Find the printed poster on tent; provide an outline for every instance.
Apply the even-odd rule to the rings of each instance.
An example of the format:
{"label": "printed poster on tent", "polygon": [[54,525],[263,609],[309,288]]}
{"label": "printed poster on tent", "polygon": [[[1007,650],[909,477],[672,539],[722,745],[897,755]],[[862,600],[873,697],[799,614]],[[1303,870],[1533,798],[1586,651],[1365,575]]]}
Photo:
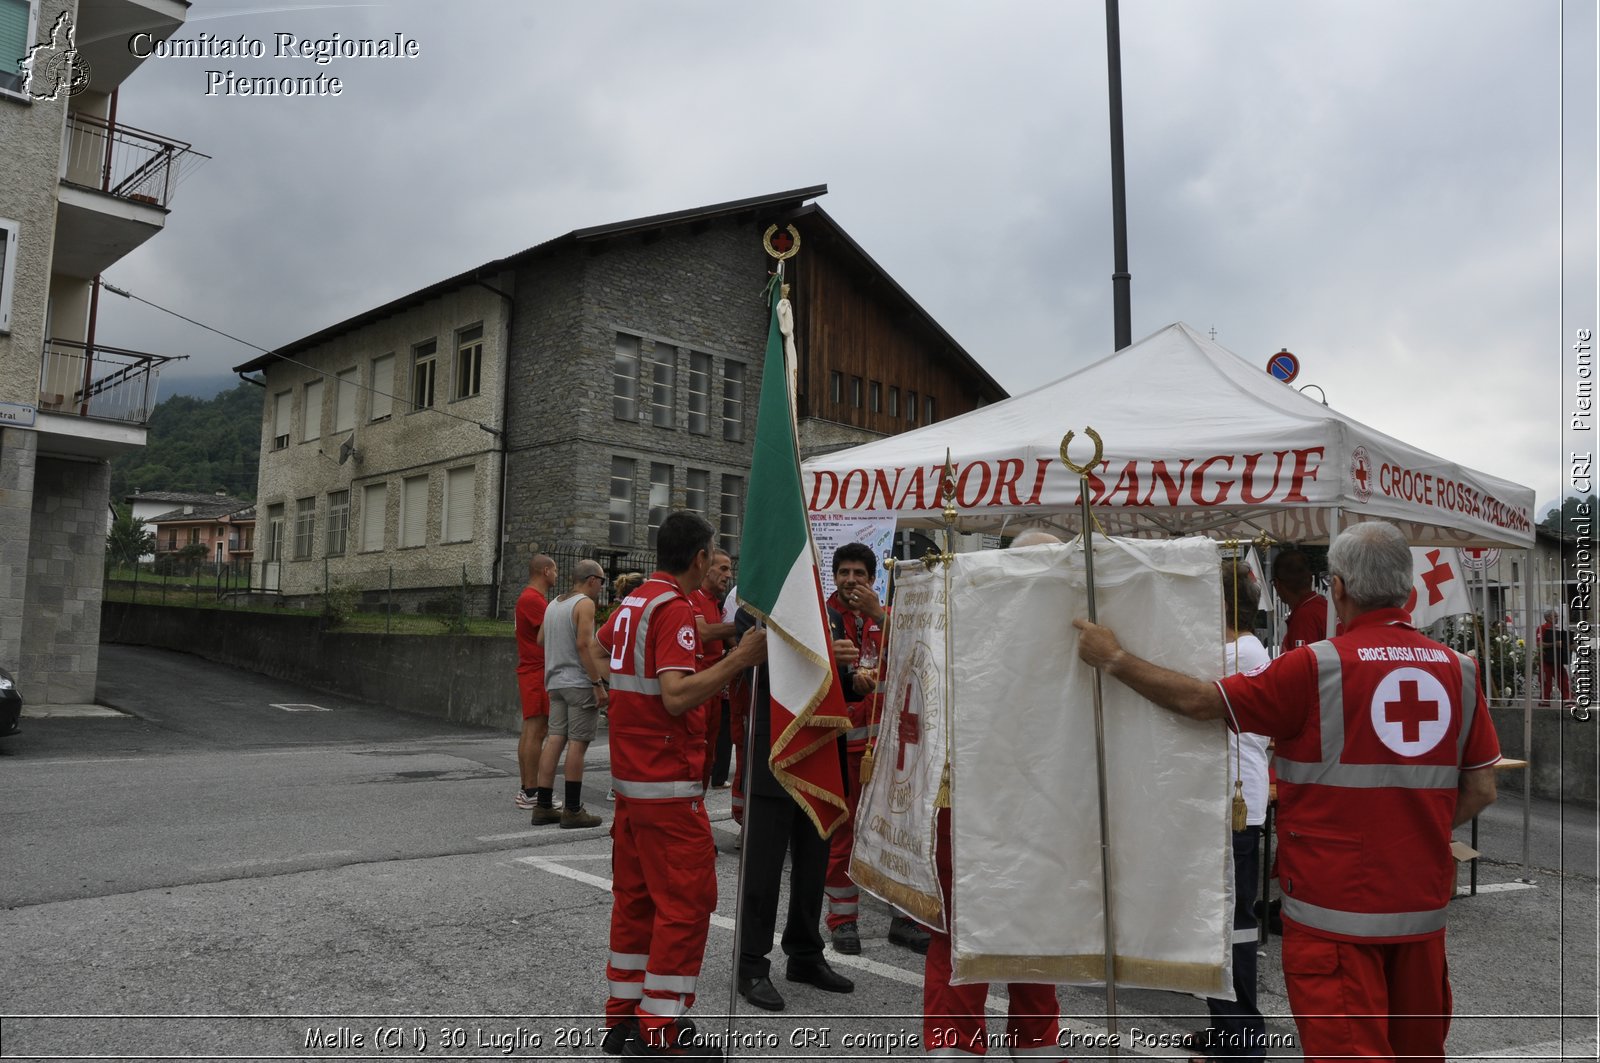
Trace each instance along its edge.
{"label": "printed poster on tent", "polygon": [[835,552],[842,545],[859,542],[868,546],[879,560],[874,586],[880,601],[887,601],[888,570],[881,560],[892,553],[897,515],[891,511],[856,513],[809,513],[812,536],[817,548],[824,601],[831,597],[835,590],[832,559]]}

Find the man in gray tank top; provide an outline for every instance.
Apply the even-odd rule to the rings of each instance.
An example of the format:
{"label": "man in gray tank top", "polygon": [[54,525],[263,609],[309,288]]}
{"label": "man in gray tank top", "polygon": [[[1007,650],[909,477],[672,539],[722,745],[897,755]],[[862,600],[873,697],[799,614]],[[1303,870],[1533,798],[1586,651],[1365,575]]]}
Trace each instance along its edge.
{"label": "man in gray tank top", "polygon": [[[577,562],[570,590],[548,605],[538,639],[545,651],[545,687],[551,700],[549,730],[541,749],[532,821],[535,825],[556,822],[566,829],[599,827],[603,819],[587,811],[580,802],[585,752],[596,733],[600,708],[607,704],[609,664],[604,651],[595,637],[595,605],[606,578],[598,562],[587,559]],[[564,806],[558,810],[553,805],[554,767],[566,748]]]}

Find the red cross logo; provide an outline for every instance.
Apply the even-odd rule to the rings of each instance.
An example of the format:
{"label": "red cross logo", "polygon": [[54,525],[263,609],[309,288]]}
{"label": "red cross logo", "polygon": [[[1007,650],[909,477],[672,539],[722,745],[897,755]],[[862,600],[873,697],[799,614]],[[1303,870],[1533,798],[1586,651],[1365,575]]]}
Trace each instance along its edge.
{"label": "red cross logo", "polygon": [[1355,493],[1358,500],[1364,502],[1371,496],[1371,464],[1365,448],[1359,446],[1352,452],[1351,471]]}
{"label": "red cross logo", "polygon": [[908,744],[920,744],[920,715],[910,712],[909,707],[911,696],[911,688],[908,684],[898,726],[899,744],[897,754],[896,771],[903,771],[905,767],[906,748]]}
{"label": "red cross logo", "polygon": [[1402,740],[1408,745],[1421,741],[1421,723],[1439,720],[1439,702],[1432,700],[1424,699],[1419,696],[1419,684],[1414,680],[1402,680],[1400,684],[1400,700],[1384,702],[1385,720],[1402,725]]}

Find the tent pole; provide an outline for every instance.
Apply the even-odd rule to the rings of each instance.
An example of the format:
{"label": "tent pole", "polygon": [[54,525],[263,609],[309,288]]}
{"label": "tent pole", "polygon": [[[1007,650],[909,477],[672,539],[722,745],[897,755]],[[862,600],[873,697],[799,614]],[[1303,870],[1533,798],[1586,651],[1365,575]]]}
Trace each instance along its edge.
{"label": "tent pole", "polygon": [[[1328,542],[1330,547],[1342,529],[1342,507],[1334,507],[1330,512]],[[1331,596],[1326,612],[1326,621],[1325,636],[1330,639],[1336,634],[1338,619],[1332,606]],[[1328,589],[1331,595],[1331,577]]]}
{"label": "tent pole", "polygon": [[1533,593],[1534,585],[1533,566],[1535,562],[1534,547],[1524,550],[1524,669],[1523,758],[1529,765],[1523,769],[1523,802],[1522,881],[1531,883],[1530,856],[1531,780],[1534,767],[1532,753],[1533,683],[1533,654],[1539,652],[1534,643],[1534,608]]}

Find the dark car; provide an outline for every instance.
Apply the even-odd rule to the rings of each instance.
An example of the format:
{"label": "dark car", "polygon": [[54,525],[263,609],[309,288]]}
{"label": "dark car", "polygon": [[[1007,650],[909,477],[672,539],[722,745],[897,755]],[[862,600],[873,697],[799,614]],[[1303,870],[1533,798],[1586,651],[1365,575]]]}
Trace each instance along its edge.
{"label": "dark car", "polygon": [[22,704],[22,699],[11,674],[3,668],[0,668],[0,736],[12,735],[18,731]]}

